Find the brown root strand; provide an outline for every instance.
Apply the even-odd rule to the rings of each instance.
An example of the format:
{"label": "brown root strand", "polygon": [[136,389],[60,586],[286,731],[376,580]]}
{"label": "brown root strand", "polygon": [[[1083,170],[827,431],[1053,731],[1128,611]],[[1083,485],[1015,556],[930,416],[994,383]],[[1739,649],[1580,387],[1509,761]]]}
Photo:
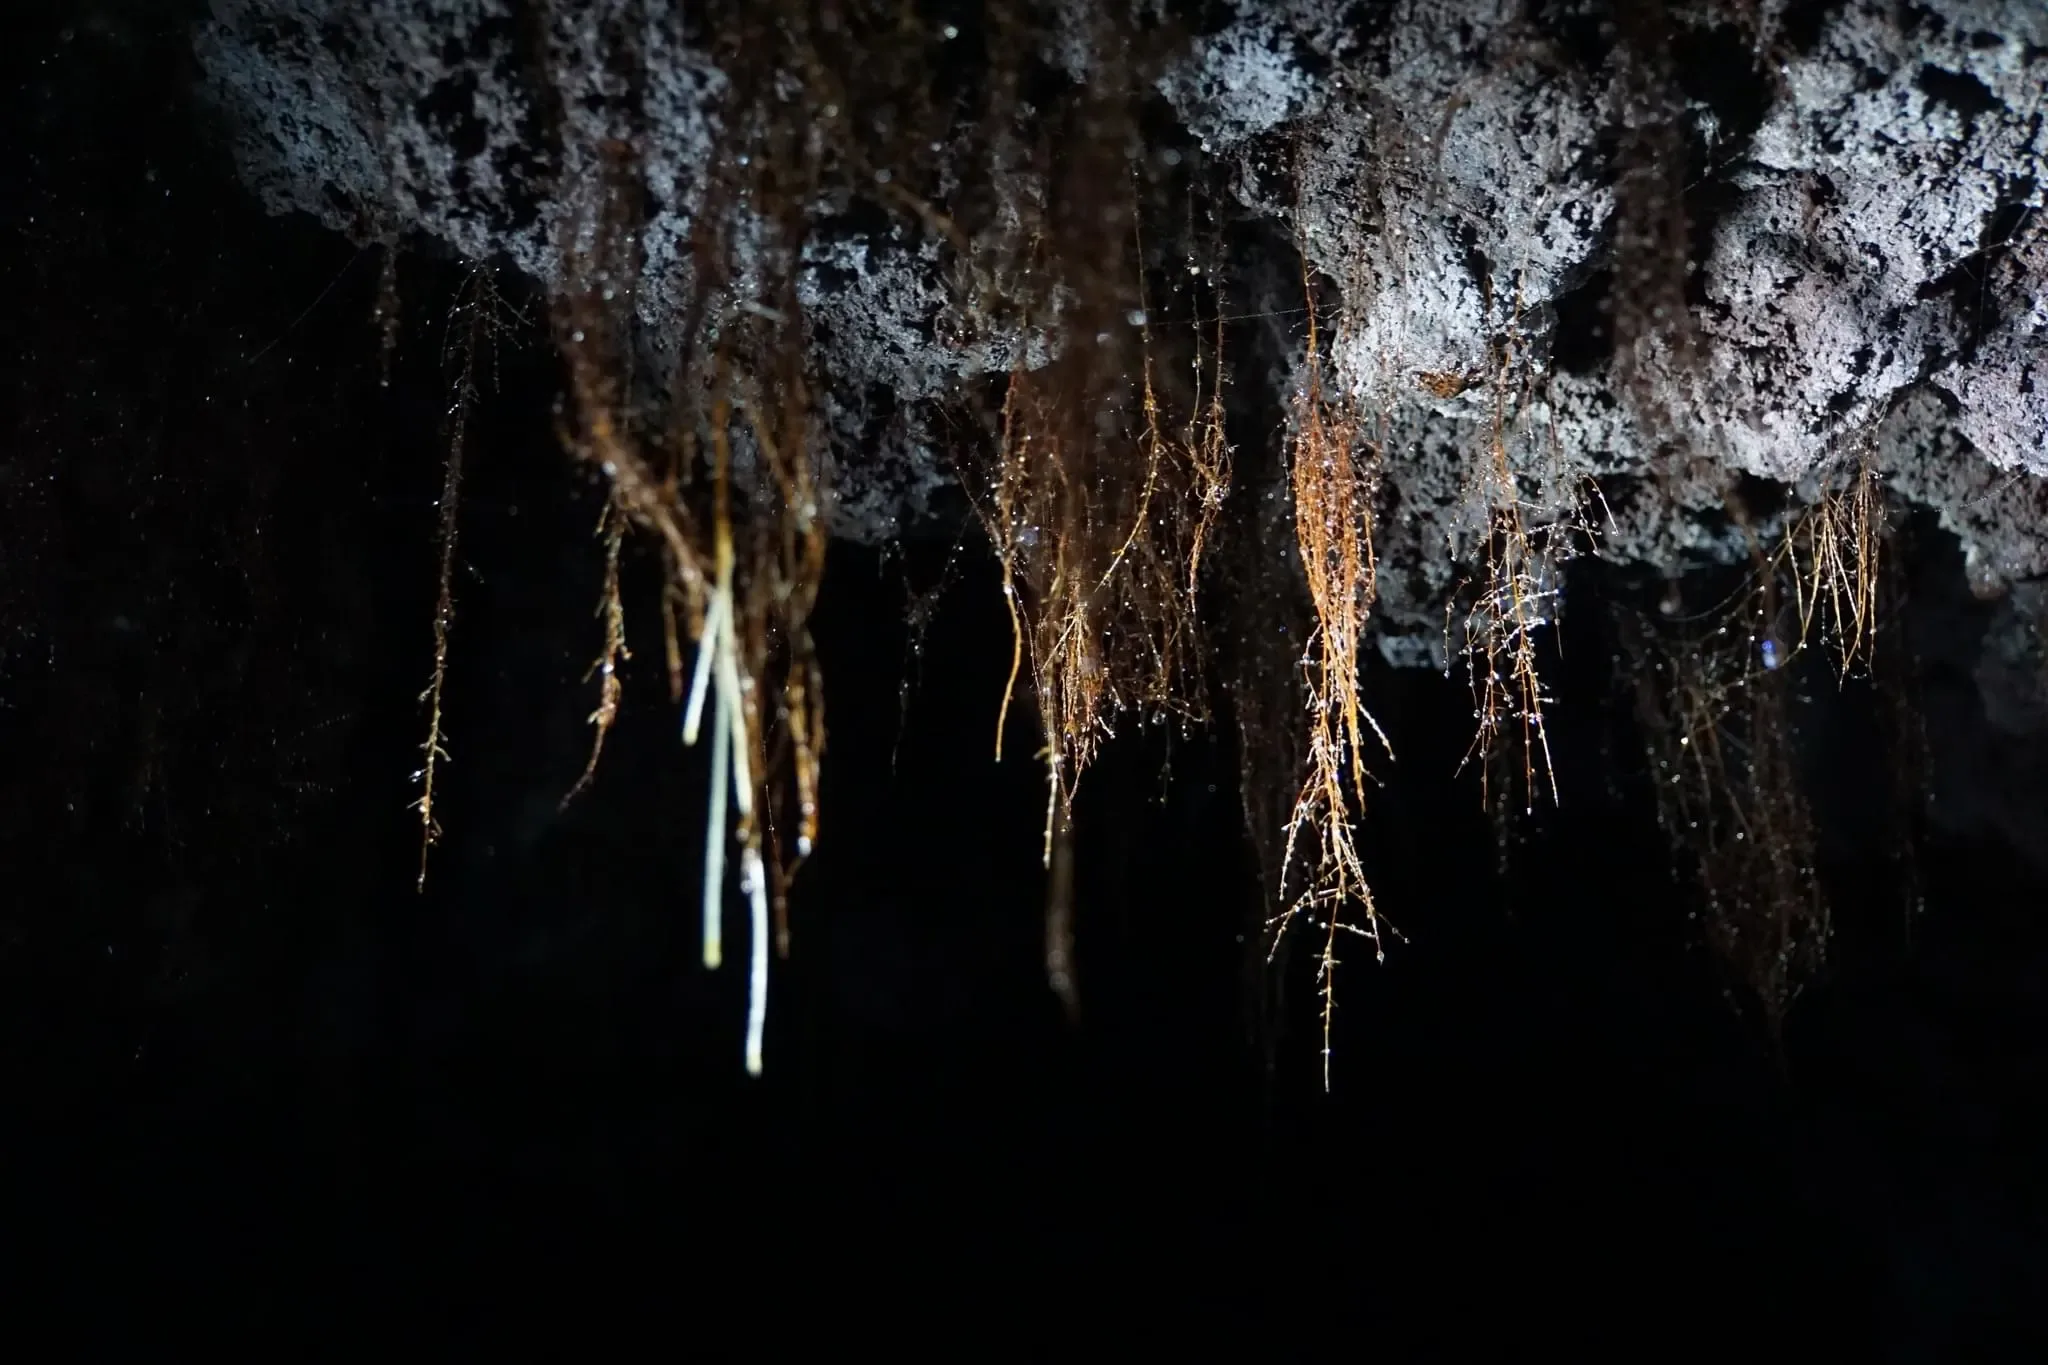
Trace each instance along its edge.
{"label": "brown root strand", "polygon": [[427,738],[423,745],[422,792],[414,806],[421,815],[421,847],[416,891],[424,892],[430,850],[439,840],[443,831],[434,811],[439,764],[448,761],[444,728],[444,704],[453,610],[454,569],[457,561],[458,509],[469,416],[476,399],[478,351],[490,319],[486,305],[475,293],[482,285],[482,273],[473,271],[458,296],[456,309],[466,319],[459,344],[461,361],[454,387],[447,454],[439,503],[437,587],[433,629],[434,645],[431,681],[424,697],[429,713]]}
{"label": "brown root strand", "polygon": [[619,665],[632,657],[626,646],[619,576],[625,517],[615,502],[609,503],[599,525],[606,542],[606,568],[598,612],[605,621],[604,649],[590,671],[600,676],[599,704],[588,720],[595,728],[591,751],[581,775],[559,803],[563,810],[592,783],[607,737],[615,721],[622,691]]}

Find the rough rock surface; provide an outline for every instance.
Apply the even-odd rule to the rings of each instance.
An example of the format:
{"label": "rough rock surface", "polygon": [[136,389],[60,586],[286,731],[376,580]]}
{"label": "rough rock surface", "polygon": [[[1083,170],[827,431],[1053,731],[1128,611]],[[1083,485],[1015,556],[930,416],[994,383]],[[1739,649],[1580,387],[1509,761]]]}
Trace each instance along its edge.
{"label": "rough rock surface", "polygon": [[[1288,0],[1238,6],[1183,43],[1155,87],[1192,138],[1231,176],[1235,213],[1272,222],[1342,294],[1335,381],[1385,422],[1389,516],[1382,530],[1382,651],[1399,662],[1436,662],[1448,600],[1490,503],[1469,472],[1496,436],[1509,449],[1529,525],[1586,523],[1605,555],[1671,568],[1739,554],[1720,491],[1730,471],[1798,487],[1867,454],[1896,493],[1939,511],[1984,592],[2048,570],[2048,234],[2048,13],[2034,0],[1670,5],[1665,47],[1641,59],[1593,1],[1415,0],[1366,7]],[[274,212],[302,211],[361,239],[424,232],[469,257],[505,259],[551,288],[575,209],[562,193],[622,129],[627,92],[600,53],[627,30],[646,62],[636,115],[651,202],[637,304],[647,346],[667,347],[689,285],[684,239],[715,136],[725,78],[659,7],[618,0],[551,8],[506,0],[216,0],[196,46],[247,183]],[[880,540],[921,519],[951,470],[919,407],[968,377],[1009,364],[1003,339],[963,350],[934,325],[948,302],[942,244],[901,219],[884,228],[840,226],[814,236],[799,279],[825,385],[838,534]],[[1689,171],[1686,308],[1635,299],[1616,245],[1639,232],[1620,189],[1657,107]],[[1050,59],[1080,81],[1092,70],[1085,4],[1070,0],[1050,38]],[[1655,315],[1649,330],[1617,335],[1634,305]]]}

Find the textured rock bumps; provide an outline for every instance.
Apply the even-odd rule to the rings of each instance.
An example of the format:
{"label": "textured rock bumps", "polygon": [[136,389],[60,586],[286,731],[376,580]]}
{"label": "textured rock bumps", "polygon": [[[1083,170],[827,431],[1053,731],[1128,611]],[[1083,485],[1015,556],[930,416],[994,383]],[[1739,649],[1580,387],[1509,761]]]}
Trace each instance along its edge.
{"label": "textured rock bumps", "polygon": [[[2048,13],[2030,0],[1672,5],[1659,48],[1603,25],[1598,5],[1419,0],[1373,8],[1294,0],[1243,6],[1172,51],[1155,89],[1229,181],[1228,210],[1295,241],[1344,298],[1334,380],[1386,426],[1381,629],[1389,658],[1427,662],[1489,492],[1470,477],[1475,450],[1506,442],[1532,527],[1578,518],[1597,529],[1601,554],[1673,568],[1741,552],[1722,515],[1721,483],[1736,472],[1795,486],[1866,454],[1901,497],[1932,507],[1960,537],[1983,589],[2048,569],[2048,531],[2035,478],[2048,475]],[[553,288],[573,207],[559,195],[633,122],[650,201],[636,301],[645,353],[667,354],[690,285],[686,236],[716,137],[725,77],[658,7],[623,2],[544,8],[498,0],[217,0],[196,45],[247,183],[274,212],[302,211],[360,239],[424,232],[469,257],[502,259]],[[855,217],[825,204],[798,277],[826,395],[838,534],[879,540],[921,520],[952,474],[923,408],[966,378],[1007,368],[1018,339],[952,336],[945,246],[906,215]],[[1683,156],[1681,290],[1650,298],[1619,252],[1647,230],[1622,188],[1630,175],[1668,175]],[[1046,29],[1047,58],[1084,82],[1094,64],[1077,0]],[[646,75],[631,89],[601,55],[627,34]],[[1589,476],[1611,497],[1588,502]]]}

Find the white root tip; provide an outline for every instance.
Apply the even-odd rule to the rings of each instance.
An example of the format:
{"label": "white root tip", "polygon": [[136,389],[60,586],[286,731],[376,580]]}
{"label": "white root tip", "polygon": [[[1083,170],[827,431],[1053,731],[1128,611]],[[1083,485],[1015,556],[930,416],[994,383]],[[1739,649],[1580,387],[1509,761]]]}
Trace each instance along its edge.
{"label": "white root tip", "polygon": [[766,1018],[769,956],[769,911],[766,881],[759,852],[750,846],[743,853],[743,876],[751,904],[751,947],[749,1003],[746,1042],[746,1068],[749,1075],[760,1076],[763,1070],[763,1040]]}
{"label": "white root tip", "polygon": [[710,774],[710,787],[705,844],[702,913],[703,965],[714,970],[722,963],[722,892],[724,883],[727,830],[727,787],[731,765],[730,730],[723,715],[725,697],[721,691],[715,709]]}
{"label": "white root tip", "polygon": [[700,730],[704,702],[712,676],[712,665],[726,630],[726,620],[730,612],[730,586],[722,583],[712,598],[697,645],[691,687],[685,709],[682,737],[685,745],[694,746]]}

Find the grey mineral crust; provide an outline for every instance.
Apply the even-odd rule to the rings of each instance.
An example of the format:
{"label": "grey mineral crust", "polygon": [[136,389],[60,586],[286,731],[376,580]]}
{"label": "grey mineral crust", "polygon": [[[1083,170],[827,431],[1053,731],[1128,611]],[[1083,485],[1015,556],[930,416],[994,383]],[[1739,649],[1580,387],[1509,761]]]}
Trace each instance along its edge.
{"label": "grey mineral crust", "polygon": [[[1599,554],[1669,568],[1739,555],[1711,480],[1641,479],[1660,444],[1685,449],[1694,465],[1807,487],[1838,462],[1869,455],[1891,487],[1961,536],[1974,583],[1985,592],[2048,572],[2048,533],[2035,480],[2048,476],[2048,93],[2048,11],[2033,0],[1941,0],[1916,7],[1857,0],[1833,8],[1803,51],[1781,43],[1761,74],[1766,102],[1754,135],[1736,137],[1707,103],[1687,103],[1683,136],[1705,149],[1724,193],[1695,285],[1688,347],[1652,336],[1636,352],[1632,387],[1606,362],[1584,374],[1548,363],[1562,305],[1608,262],[1618,225],[1612,131],[1630,120],[1627,86],[1500,2],[1406,0],[1382,22],[1353,24],[1336,0],[1251,4],[1177,56],[1156,88],[1230,179],[1236,213],[1273,222],[1344,295],[1333,381],[1386,421],[1391,519],[1382,529],[1382,652],[1400,663],[1439,663],[1446,605],[1486,510],[1470,476],[1474,454],[1504,425],[1532,527],[1578,518],[1597,529]],[[302,212],[361,240],[424,232],[469,257],[508,260],[547,289],[560,287],[561,246],[579,223],[573,192],[619,124],[617,83],[598,54],[626,30],[646,56],[644,165],[653,200],[636,303],[646,352],[667,355],[690,283],[684,241],[716,136],[724,78],[655,7],[615,0],[557,8],[538,39],[512,23],[507,0],[216,0],[195,45],[245,182],[274,213]],[[804,259],[799,291],[815,338],[839,535],[876,542],[917,524],[953,474],[922,408],[972,376],[1006,368],[1018,339],[942,337],[943,251],[912,219],[880,232],[817,236]],[[1084,79],[1092,67],[1084,0],[1067,0],[1049,58]],[[560,153],[534,147],[536,61],[561,79]],[[1517,368],[1504,421],[1492,373],[1502,336],[1515,337]],[[1673,5],[1678,31],[1706,31],[1729,6]],[[1781,0],[1746,7],[1767,37],[1787,19]],[[1636,494],[1603,507],[1584,493],[1588,480]]]}

